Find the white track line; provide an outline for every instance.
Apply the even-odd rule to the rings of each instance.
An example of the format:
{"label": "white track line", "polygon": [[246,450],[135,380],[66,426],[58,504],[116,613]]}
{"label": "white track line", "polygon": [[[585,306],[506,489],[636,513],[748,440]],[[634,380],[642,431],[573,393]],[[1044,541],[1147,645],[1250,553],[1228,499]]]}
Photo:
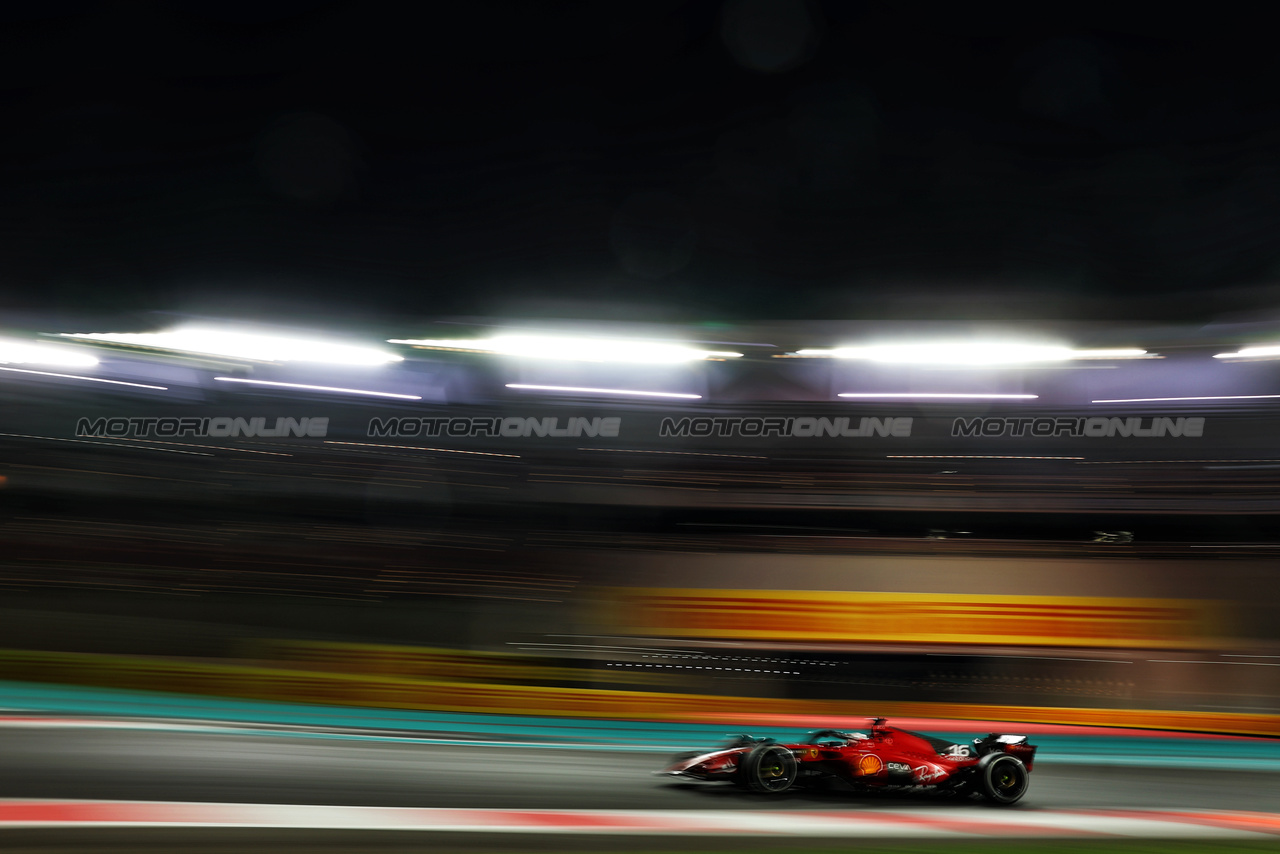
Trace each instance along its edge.
{"label": "white track line", "polygon": [[876,837],[925,838],[1022,837],[1239,838],[1260,839],[1280,837],[1280,814],[1236,811],[1118,810],[1059,811],[1016,808],[1005,810],[923,809],[822,811],[600,810],[508,810],[114,801],[82,801],[1,799],[0,828],[107,827],[217,827],[433,831],[561,834],[716,835],[758,833],[774,836],[871,838]]}

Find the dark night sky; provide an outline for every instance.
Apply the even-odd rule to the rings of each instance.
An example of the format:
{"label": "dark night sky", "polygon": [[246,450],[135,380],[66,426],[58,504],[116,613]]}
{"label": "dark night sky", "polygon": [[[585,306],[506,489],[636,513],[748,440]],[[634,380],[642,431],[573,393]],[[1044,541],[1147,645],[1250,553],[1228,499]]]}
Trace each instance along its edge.
{"label": "dark night sky", "polygon": [[1106,17],[1072,22],[881,11],[883,5],[762,0],[696,3],[636,2],[399,4],[259,3],[34,4],[0,17],[0,223],[0,309],[72,317],[163,309],[276,313],[286,309],[367,317],[526,314],[744,321],[775,318],[1036,317],[1192,320],[1280,301],[1280,115],[1275,52],[1262,37],[1242,39],[1251,22]]}

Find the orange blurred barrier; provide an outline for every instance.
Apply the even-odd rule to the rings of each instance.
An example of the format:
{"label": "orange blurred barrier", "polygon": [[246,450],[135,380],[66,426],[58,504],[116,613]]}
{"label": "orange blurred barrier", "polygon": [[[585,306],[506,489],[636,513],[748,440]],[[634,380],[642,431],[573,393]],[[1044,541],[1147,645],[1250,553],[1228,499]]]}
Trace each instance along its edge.
{"label": "orange blurred barrier", "polygon": [[1202,648],[1218,644],[1223,622],[1218,603],[1193,600],[1080,597],[813,591],[651,588],[614,588],[603,591],[605,600],[612,603],[602,615],[615,634],[736,640],[971,644],[1041,646],[1176,648]]}
{"label": "orange blurred barrier", "polygon": [[542,657],[510,653],[495,653],[422,646],[272,639],[247,642],[243,648],[244,658],[275,661],[303,667],[350,673],[383,675],[416,679],[496,683],[578,683],[598,681],[625,684],[671,684],[674,680],[670,675],[622,670],[596,671],[586,667],[548,665]]}
{"label": "orange blurred barrier", "polygon": [[919,702],[819,701],[607,689],[483,684],[187,661],[172,659],[0,649],[0,678],[19,680],[247,698],[302,703],[482,713],[683,722],[747,722],[750,718],[782,715],[829,716],[834,718],[882,716],[1101,726],[1159,730],[1174,730],[1280,737],[1280,715],[1159,710],[1016,706]]}

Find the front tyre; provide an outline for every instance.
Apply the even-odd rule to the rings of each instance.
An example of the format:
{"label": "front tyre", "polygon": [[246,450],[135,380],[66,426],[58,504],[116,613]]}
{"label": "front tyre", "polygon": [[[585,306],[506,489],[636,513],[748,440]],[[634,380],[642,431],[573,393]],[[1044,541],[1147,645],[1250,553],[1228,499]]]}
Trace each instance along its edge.
{"label": "front tyre", "polygon": [[790,750],[778,745],[760,745],[750,751],[742,762],[741,772],[747,786],[750,790],[761,793],[772,794],[784,792],[794,784],[798,776],[798,762]]}
{"label": "front tyre", "polygon": [[983,758],[978,767],[979,787],[985,799],[993,803],[1004,805],[1014,804],[1024,796],[1029,786],[1029,772],[1021,760],[1008,754],[991,754]]}

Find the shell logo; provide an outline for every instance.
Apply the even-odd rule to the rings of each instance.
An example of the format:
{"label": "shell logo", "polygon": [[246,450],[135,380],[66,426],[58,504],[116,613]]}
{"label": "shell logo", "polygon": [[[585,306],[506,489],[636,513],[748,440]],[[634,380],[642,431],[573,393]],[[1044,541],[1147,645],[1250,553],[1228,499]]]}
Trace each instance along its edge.
{"label": "shell logo", "polygon": [[859,775],[872,775],[876,774],[882,769],[883,765],[881,760],[877,755],[867,754],[860,757],[857,763],[857,767]]}

